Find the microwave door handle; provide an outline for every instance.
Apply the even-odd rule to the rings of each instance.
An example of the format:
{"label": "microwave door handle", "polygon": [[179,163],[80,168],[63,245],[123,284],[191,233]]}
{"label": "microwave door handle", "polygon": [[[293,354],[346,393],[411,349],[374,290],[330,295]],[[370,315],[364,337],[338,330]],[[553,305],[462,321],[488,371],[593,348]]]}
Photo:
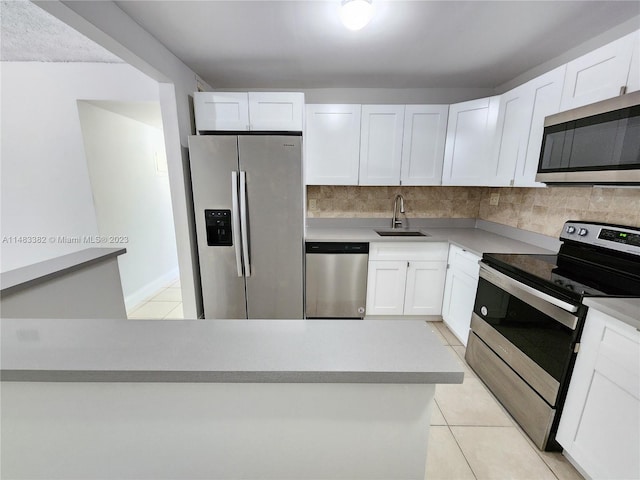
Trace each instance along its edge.
{"label": "microwave door handle", "polygon": [[246,179],[246,171],[240,171],[240,193],[239,197],[240,201],[240,215],[242,239],[242,251],[245,274],[246,278],[251,276],[251,270],[249,252],[248,223],[247,212]]}
{"label": "microwave door handle", "polygon": [[479,276],[484,279],[547,315],[570,329],[575,330],[578,323],[578,317],[572,314],[578,311],[578,306],[569,303],[554,297],[518,281],[490,267],[481,262]]}
{"label": "microwave door handle", "polygon": [[240,231],[240,224],[238,200],[238,175],[236,171],[231,171],[232,213],[232,224],[233,240],[238,278],[243,276]]}

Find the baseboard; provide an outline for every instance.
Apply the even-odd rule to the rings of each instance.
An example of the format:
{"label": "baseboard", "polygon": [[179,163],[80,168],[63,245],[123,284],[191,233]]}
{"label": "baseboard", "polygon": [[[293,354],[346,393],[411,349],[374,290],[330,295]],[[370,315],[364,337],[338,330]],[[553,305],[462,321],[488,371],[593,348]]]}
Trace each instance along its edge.
{"label": "baseboard", "polygon": [[157,278],[131,294],[125,297],[125,306],[128,312],[129,311],[156,292],[169,284],[173,280],[179,278],[179,272],[178,267]]}

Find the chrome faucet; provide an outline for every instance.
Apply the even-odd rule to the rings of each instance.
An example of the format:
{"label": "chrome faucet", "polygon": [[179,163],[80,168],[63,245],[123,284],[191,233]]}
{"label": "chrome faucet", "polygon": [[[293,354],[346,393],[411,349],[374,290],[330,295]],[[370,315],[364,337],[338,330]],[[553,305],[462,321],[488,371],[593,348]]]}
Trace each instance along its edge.
{"label": "chrome faucet", "polygon": [[400,205],[400,214],[405,214],[404,205],[404,199],[401,194],[397,194],[394,201],[392,221],[392,230],[402,226],[402,221],[398,219],[397,214],[398,206],[398,202]]}

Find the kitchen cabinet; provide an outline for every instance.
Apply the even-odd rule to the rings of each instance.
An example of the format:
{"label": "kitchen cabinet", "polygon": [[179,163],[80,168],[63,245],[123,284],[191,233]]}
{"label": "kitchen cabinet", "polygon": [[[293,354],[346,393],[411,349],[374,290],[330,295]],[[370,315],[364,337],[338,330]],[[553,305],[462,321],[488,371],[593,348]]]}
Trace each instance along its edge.
{"label": "kitchen cabinet", "polygon": [[248,92],[250,130],[257,131],[290,131],[301,132],[303,128],[304,94],[299,92]]}
{"label": "kitchen cabinet", "polygon": [[302,131],[304,103],[304,94],[296,92],[196,92],[194,96],[194,109],[197,132],[210,131]]}
{"label": "kitchen cabinet", "polygon": [[367,316],[425,316],[440,315],[446,270],[447,243],[413,242],[381,242],[370,244],[367,286]]}
{"label": "kitchen cabinet", "polygon": [[560,111],[560,104],[566,69],[566,64],[527,82],[523,87],[525,96],[527,100],[525,108],[527,119],[523,128],[524,136],[519,137],[521,142],[519,148],[525,151],[524,155],[518,155],[515,168],[513,185],[523,187],[543,187],[547,185],[535,181],[539,160],[544,128],[544,120],[546,116],[552,115]]}
{"label": "kitchen cabinet", "polygon": [[360,162],[359,185],[399,185],[402,150],[404,114],[405,105],[362,105],[360,145]]}
{"label": "kitchen cabinet", "polygon": [[480,186],[490,186],[496,183],[496,173],[499,169],[496,158],[492,156],[492,150],[500,100],[499,96],[489,97],[450,105],[444,157],[442,184],[447,185]]}
{"label": "kitchen cabinet", "polygon": [[405,112],[400,180],[402,185],[440,185],[441,181],[449,105],[405,105]]}
{"label": "kitchen cabinet", "polygon": [[523,85],[512,90],[500,96],[500,103],[492,156],[495,160],[496,170],[494,170],[495,177],[492,183],[495,186],[511,186],[514,182],[514,175],[517,162],[523,162],[526,154],[527,135],[531,118],[532,102],[527,88]]}
{"label": "kitchen cabinet", "polygon": [[640,451],[640,331],[606,314],[590,308],[587,316],[579,350],[556,438],[570,457],[590,477],[596,479],[630,479],[640,478],[640,463],[637,456]]}
{"label": "kitchen cabinet", "polygon": [[632,55],[628,78],[627,81],[627,93],[628,93],[640,90],[640,30],[635,32],[633,46]]}
{"label": "kitchen cabinet", "polygon": [[305,129],[305,163],[306,185],[358,185],[358,180],[360,144],[361,106],[353,104],[336,105],[332,104],[307,104],[306,108]]}
{"label": "kitchen cabinet", "polygon": [[544,120],[546,116],[558,113],[560,106],[560,101],[566,65],[553,70],[501,95],[492,157],[495,170],[494,186],[544,187],[546,185],[535,181],[544,127]]}
{"label": "kitchen cabinet", "polygon": [[568,63],[566,73],[561,103],[561,111],[578,107],[619,95],[621,87],[627,86],[630,80],[633,88],[637,88],[637,81],[638,71],[630,72],[634,48],[637,44],[639,32],[634,32],[578,58]]}
{"label": "kitchen cabinet", "polygon": [[443,320],[456,337],[466,346],[468,339],[470,324],[478,282],[480,257],[455,245],[450,245],[449,251],[442,309]]}

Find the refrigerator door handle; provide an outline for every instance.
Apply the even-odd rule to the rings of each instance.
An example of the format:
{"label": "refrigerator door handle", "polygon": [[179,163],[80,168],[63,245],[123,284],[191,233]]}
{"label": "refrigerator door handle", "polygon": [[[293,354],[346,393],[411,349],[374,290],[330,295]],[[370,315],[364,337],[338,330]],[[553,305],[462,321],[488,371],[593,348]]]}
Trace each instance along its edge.
{"label": "refrigerator door handle", "polygon": [[242,259],[240,233],[240,223],[238,201],[238,175],[236,171],[231,171],[232,193],[232,223],[233,239],[236,262],[238,278],[243,276],[242,265]]}
{"label": "refrigerator door handle", "polygon": [[245,277],[251,277],[251,271],[249,253],[248,226],[246,195],[246,171],[240,171],[240,218],[241,222],[242,244],[243,259],[244,263]]}

